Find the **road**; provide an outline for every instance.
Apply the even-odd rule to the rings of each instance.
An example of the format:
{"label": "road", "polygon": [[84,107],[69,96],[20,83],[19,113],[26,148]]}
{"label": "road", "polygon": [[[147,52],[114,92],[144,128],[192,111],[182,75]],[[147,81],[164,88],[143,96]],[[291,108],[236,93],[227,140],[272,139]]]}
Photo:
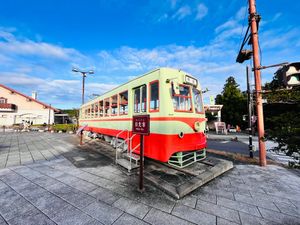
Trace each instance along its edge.
{"label": "road", "polygon": [[[249,155],[248,145],[244,143],[237,141],[232,141],[214,140],[209,140],[209,138],[207,142],[208,148],[209,149],[211,149],[223,151],[234,153],[237,153],[245,155]],[[255,152],[255,156],[257,155],[258,157],[258,152]]]}

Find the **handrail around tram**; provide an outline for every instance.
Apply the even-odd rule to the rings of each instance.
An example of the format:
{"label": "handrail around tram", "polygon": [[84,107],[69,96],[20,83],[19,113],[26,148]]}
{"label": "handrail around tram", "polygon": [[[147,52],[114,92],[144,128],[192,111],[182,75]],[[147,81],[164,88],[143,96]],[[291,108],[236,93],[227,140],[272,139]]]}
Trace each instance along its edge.
{"label": "handrail around tram", "polygon": [[116,142],[114,143],[114,147],[116,147],[116,145],[118,138],[123,132],[127,131],[127,136],[126,141],[128,139],[128,135],[129,131],[128,129],[125,129],[121,131],[116,135]]}

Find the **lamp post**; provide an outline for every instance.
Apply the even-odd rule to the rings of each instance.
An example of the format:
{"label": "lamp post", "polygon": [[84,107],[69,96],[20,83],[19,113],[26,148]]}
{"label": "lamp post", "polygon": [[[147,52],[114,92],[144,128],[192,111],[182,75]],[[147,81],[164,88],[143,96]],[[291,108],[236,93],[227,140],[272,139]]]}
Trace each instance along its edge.
{"label": "lamp post", "polygon": [[87,75],[88,74],[94,74],[94,71],[92,70],[86,71],[82,71],[76,68],[73,68],[72,71],[74,72],[78,72],[82,74],[82,104],[84,104],[84,99],[85,83],[85,78]]}
{"label": "lamp post", "polygon": [[[72,70],[73,72],[77,72],[81,73],[82,77],[82,106],[84,103],[84,98],[85,82],[85,78],[87,75],[88,74],[94,74],[94,71],[92,70],[86,71],[82,71],[76,68],[73,68]],[[80,133],[80,145],[84,144],[83,143],[83,130],[81,130]]]}

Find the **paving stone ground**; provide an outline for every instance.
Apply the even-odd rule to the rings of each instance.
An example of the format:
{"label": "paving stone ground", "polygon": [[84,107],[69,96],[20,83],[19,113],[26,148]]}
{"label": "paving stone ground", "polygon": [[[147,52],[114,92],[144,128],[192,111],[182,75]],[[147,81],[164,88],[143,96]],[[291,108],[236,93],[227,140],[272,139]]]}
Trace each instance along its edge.
{"label": "paving stone ground", "polygon": [[209,225],[260,224],[278,224],[291,225],[300,224],[300,177],[296,173],[282,167],[272,165],[265,168],[253,165],[235,165],[234,169],[226,173],[180,200],[175,200],[146,182],[146,192],[142,194],[137,191],[137,177],[127,175],[105,155],[81,149],[77,145],[76,137],[66,134],[36,133],[0,133],[0,225],[9,224],[69,224],[73,225],[86,224],[112,224],[116,225],[125,224],[168,224],[205,224]]}

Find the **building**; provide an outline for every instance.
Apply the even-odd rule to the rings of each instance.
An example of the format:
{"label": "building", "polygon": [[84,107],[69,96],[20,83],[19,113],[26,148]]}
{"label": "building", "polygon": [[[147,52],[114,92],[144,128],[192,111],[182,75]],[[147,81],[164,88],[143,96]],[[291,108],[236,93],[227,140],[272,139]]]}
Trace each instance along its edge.
{"label": "building", "polygon": [[215,119],[208,121],[207,122],[207,128],[211,130],[212,129],[216,129],[215,125],[216,123],[220,123],[221,121],[221,110],[223,106],[224,105],[218,105],[213,104],[209,105],[205,105],[204,108],[206,113],[211,113],[212,116],[215,116]]}
{"label": "building", "polygon": [[37,92],[32,92],[32,97],[30,97],[17,91],[10,88],[0,83],[0,126],[11,126],[14,124],[20,124],[26,121],[32,124],[41,124],[48,123],[52,124],[54,121],[54,116],[56,112],[59,112],[59,110],[37,100]]}

